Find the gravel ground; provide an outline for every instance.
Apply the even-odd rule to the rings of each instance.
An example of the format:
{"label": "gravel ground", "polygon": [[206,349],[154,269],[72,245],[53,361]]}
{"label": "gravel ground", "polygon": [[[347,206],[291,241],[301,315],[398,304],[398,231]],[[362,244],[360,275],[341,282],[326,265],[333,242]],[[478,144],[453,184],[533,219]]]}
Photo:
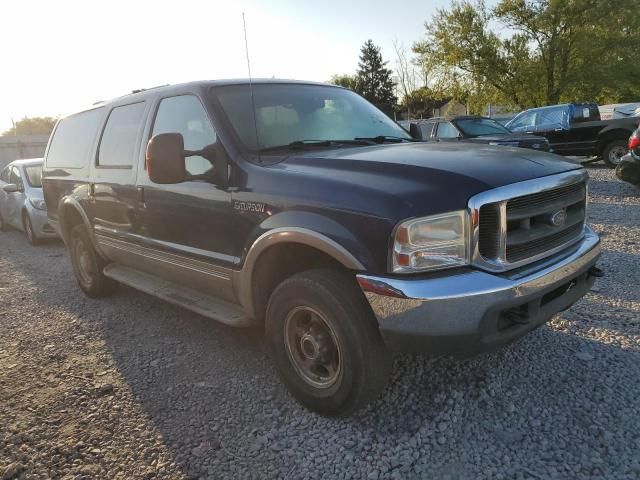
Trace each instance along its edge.
{"label": "gravel ground", "polygon": [[592,168],[590,219],[602,236],[605,250],[601,265],[608,273],[580,303],[512,346],[495,353],[464,361],[401,356],[396,361],[392,382],[381,400],[349,419],[325,419],[300,408],[282,387],[266,354],[263,334],[259,329],[237,330],[208,320],[128,288],[120,288],[114,297],[104,300],[86,299],[76,286],[63,245],[55,242],[37,249],[28,246],[19,232],[0,235],[0,478],[219,478],[436,478],[441,479],[640,478],[640,191],[617,181],[610,169]]}

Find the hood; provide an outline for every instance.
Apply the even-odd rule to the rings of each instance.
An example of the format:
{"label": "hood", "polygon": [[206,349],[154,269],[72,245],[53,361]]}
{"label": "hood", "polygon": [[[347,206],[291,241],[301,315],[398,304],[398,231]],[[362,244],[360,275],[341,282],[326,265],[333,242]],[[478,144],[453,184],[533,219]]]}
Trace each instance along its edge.
{"label": "hood", "polygon": [[337,208],[344,204],[355,210],[364,211],[375,206],[377,214],[385,216],[385,208],[396,211],[402,205],[403,213],[406,217],[465,208],[470,197],[480,192],[500,186],[577,169],[582,166],[566,161],[560,156],[542,152],[502,146],[477,145],[469,143],[419,143],[377,145],[369,147],[314,150],[291,154],[278,164],[272,165],[270,169],[287,172],[288,183],[294,182],[301,195],[312,198],[319,189],[325,192],[330,191]]}
{"label": "hood", "polygon": [[464,138],[465,141],[484,143],[496,142],[500,141],[505,142],[505,141],[517,143],[521,142],[526,143],[536,142],[537,143],[547,143],[547,140],[543,137],[530,134],[511,133],[509,134],[500,134],[483,136]]}
{"label": "hood", "polygon": [[451,179],[456,177],[483,184],[487,189],[580,168],[581,167],[556,155],[531,150],[483,145],[473,145],[466,143],[429,143],[417,142],[402,144],[390,144],[368,147],[324,150],[289,156],[285,161],[289,165],[303,165],[334,168],[346,171],[376,170],[385,169],[388,177],[404,174],[410,172],[414,178],[432,183],[435,178],[445,176]]}

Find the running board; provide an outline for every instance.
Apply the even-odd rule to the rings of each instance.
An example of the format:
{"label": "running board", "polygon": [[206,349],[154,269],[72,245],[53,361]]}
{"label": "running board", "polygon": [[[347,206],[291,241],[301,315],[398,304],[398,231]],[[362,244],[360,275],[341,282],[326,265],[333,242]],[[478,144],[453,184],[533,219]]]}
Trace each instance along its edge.
{"label": "running board", "polygon": [[104,275],[116,281],[204,316],[221,322],[234,327],[243,327],[255,324],[246,316],[241,308],[231,303],[203,293],[139,271],[119,264],[109,264],[104,269]]}

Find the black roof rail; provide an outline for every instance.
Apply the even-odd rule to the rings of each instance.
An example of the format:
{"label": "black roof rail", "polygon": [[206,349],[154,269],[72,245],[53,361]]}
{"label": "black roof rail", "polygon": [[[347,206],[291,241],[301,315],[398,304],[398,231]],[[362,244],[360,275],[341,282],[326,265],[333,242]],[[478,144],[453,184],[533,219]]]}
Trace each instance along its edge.
{"label": "black roof rail", "polygon": [[147,88],[135,89],[131,91],[131,94],[135,94],[154,89],[166,87],[170,85],[171,84],[162,84],[164,85],[160,85],[152,87]]}

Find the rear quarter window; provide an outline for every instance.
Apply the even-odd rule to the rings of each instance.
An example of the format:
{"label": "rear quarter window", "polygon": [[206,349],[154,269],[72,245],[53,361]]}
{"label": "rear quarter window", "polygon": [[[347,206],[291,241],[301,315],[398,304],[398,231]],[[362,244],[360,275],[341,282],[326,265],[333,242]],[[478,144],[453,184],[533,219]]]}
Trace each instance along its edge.
{"label": "rear quarter window", "polygon": [[50,168],[71,168],[79,169],[88,165],[91,160],[93,147],[99,128],[103,112],[101,107],[69,116],[59,121],[55,129],[46,157],[46,165]]}
{"label": "rear quarter window", "polygon": [[97,166],[128,168],[133,165],[138,136],[141,126],[145,109],[145,102],[140,102],[114,108],[109,115],[100,143],[97,162]]}

